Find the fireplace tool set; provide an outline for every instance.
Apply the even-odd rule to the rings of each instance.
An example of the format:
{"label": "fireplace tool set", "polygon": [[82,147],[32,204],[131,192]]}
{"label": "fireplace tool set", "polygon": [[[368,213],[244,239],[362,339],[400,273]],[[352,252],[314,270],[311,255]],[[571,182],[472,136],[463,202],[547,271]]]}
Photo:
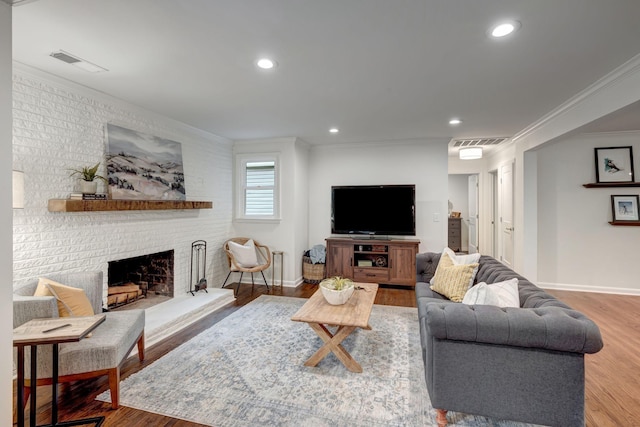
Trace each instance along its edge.
{"label": "fireplace tool set", "polygon": [[191,263],[190,282],[190,288],[189,292],[194,296],[197,291],[203,290],[208,293],[207,289],[206,270],[206,241],[202,240],[197,240],[192,243]]}

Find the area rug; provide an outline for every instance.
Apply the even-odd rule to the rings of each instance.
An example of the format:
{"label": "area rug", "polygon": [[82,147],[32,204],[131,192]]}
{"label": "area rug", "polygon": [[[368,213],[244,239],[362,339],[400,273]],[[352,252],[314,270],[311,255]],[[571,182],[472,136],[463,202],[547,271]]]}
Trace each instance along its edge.
{"label": "area rug", "polygon": [[[416,308],[374,305],[370,321],[373,330],[357,330],[343,342],[343,346],[362,365],[363,373],[349,372],[334,355],[330,354],[315,367],[307,367],[303,364],[323,343],[307,324],[290,321],[291,316],[307,301],[300,298],[261,296],[145,368],[122,381],[120,400],[121,405],[211,426],[307,426],[311,427],[338,426],[436,426],[435,415],[428,398],[420,349],[417,314]],[[526,426],[521,424],[450,412],[448,416],[451,426]],[[98,400],[110,402],[109,391],[97,396]]]}

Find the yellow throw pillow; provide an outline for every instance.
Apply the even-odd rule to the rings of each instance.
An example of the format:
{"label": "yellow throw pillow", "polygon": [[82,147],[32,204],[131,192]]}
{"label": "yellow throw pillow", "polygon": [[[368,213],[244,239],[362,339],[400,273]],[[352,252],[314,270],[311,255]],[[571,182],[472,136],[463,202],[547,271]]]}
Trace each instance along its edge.
{"label": "yellow throw pillow", "polygon": [[83,289],[67,286],[45,278],[40,278],[34,296],[53,296],[56,298],[60,317],[68,317],[91,316],[95,314],[92,306]]}
{"label": "yellow throw pillow", "polygon": [[452,259],[446,253],[442,253],[439,264],[438,264],[436,273],[434,277],[434,281],[430,288],[434,291],[441,294],[455,302],[461,302],[469,288],[469,284],[479,264],[477,263],[459,265],[455,265]]}

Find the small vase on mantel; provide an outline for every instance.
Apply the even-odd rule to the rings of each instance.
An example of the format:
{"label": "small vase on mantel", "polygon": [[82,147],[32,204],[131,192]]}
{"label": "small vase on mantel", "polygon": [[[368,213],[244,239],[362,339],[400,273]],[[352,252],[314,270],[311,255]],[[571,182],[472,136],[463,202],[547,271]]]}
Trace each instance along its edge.
{"label": "small vase on mantel", "polygon": [[90,181],[80,180],[80,188],[82,193],[85,194],[95,194],[97,191],[97,181]]}

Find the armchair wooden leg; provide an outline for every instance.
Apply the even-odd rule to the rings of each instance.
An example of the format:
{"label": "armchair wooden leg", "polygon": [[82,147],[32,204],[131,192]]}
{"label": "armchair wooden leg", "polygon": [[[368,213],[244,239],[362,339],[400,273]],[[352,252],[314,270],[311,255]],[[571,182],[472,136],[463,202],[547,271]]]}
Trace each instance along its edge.
{"label": "armchair wooden leg", "polygon": [[144,352],[145,348],[144,341],[144,332],[143,332],[140,337],[137,343],[138,355],[138,357],[141,362],[144,361],[144,356],[145,358]]}
{"label": "armchair wooden leg", "polygon": [[444,427],[446,426],[448,422],[446,417],[447,411],[447,410],[440,409],[436,409],[436,421],[438,425],[438,427]]}
{"label": "armchair wooden leg", "polygon": [[120,372],[120,367],[115,367],[117,368],[110,369],[108,374],[109,380],[109,385],[111,397],[112,402],[111,405],[113,409],[118,409],[119,405],[119,394]]}

